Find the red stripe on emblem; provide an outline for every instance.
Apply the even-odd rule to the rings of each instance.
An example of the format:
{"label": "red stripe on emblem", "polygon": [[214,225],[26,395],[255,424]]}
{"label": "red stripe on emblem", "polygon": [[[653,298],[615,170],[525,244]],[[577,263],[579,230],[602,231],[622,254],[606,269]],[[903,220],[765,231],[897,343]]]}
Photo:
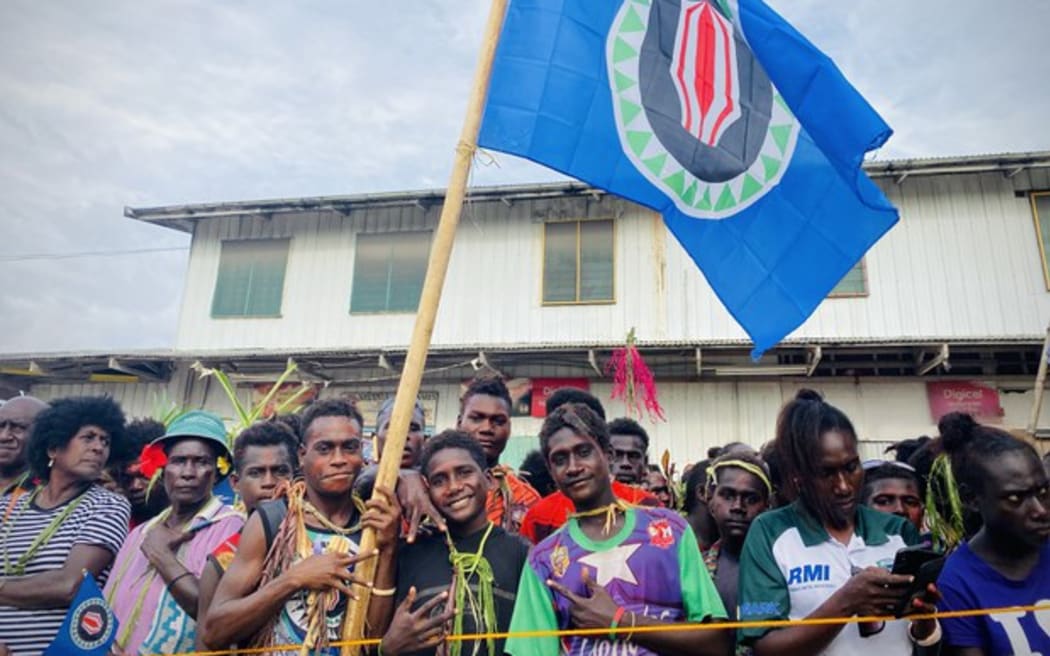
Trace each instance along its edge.
{"label": "red stripe on emblem", "polygon": [[[716,60],[714,47],[716,34],[710,5],[705,2],[692,8],[689,13],[699,9],[698,31],[700,35],[697,45],[696,60],[696,74],[694,80],[694,89],[701,111],[700,124],[696,132],[697,136],[702,139],[704,132],[704,125],[707,121],[707,116],[714,101],[714,88],[712,83],[715,73]],[[693,21],[690,15],[690,23]]]}
{"label": "red stripe on emblem", "polygon": [[732,112],[734,108],[732,82],[733,80],[731,68],[734,62],[731,55],[731,40],[734,36],[730,33],[727,34],[725,25],[720,23],[719,27],[723,33],[724,43],[723,42],[725,65],[725,93],[726,105],[719,116],[712,132],[712,141],[711,145],[714,145],[715,135],[718,135],[722,125],[725,120]]}
{"label": "red stripe on emblem", "polygon": [[683,36],[682,36],[678,58],[679,62],[677,70],[677,78],[679,82],[681,91],[684,92],[684,100],[683,104],[685,112],[683,119],[683,124],[687,131],[693,132],[691,105],[687,90],[688,86],[686,81],[684,72],[691,32],[691,27],[690,14],[696,7],[687,10]]}

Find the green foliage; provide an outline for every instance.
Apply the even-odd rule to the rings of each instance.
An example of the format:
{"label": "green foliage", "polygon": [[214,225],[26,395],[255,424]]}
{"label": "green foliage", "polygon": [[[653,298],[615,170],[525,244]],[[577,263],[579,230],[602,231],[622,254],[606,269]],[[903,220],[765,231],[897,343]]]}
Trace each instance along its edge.
{"label": "green foliage", "polygon": [[934,547],[940,550],[949,551],[955,548],[964,538],[963,505],[952,470],[950,460],[946,454],[940,454],[933,462],[929,476],[926,493],[926,520],[933,536]]}
{"label": "green foliage", "polygon": [[211,377],[217,381],[225,393],[235,413],[233,425],[228,427],[227,441],[231,451],[234,438],[243,430],[261,419],[266,419],[270,416],[296,412],[304,405],[304,400],[313,388],[308,382],[302,382],[297,390],[291,396],[276,407],[268,414],[267,409],[284,384],[298,369],[297,364],[289,357],[284,371],[270,388],[265,396],[256,404],[249,406],[243,403],[237,393],[236,387],[227,374],[220,369],[206,367],[199,361],[192,365],[192,369],[198,372],[201,378]]}

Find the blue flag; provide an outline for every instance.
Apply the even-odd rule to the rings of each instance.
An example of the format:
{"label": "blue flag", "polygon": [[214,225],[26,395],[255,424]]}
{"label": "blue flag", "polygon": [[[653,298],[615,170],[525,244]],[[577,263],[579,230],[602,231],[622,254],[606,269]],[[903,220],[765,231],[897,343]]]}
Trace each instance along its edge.
{"label": "blue flag", "polygon": [[83,655],[106,656],[109,652],[117,633],[118,623],[93,576],[85,570],[84,577],[62,625],[55,639],[41,656],[58,656]]}
{"label": "blue flag", "polygon": [[753,340],[755,358],[799,326],[859,259],[897,220],[897,212],[860,168],[865,152],[883,144],[892,131],[827,57],[760,0],[511,0],[497,52],[479,145],[524,157],[662,213],[666,224],[705,275],[716,294]]}

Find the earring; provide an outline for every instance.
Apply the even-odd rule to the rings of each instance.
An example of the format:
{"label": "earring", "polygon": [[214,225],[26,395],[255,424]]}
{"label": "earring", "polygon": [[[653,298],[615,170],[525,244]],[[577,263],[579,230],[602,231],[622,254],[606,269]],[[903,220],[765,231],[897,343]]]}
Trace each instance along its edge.
{"label": "earring", "polygon": [[48,466],[49,469],[53,467],[54,463],[54,458],[52,457],[49,459]]}

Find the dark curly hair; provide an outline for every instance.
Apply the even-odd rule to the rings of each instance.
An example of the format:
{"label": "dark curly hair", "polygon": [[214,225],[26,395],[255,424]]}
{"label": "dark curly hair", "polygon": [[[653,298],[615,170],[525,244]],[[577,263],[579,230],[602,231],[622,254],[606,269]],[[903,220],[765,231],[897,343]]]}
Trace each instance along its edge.
{"label": "dark curly hair", "polygon": [[123,470],[125,465],[136,460],[140,455],[144,447],[165,434],[166,428],[162,422],[149,418],[140,418],[127,423],[125,427],[125,440],[127,444],[127,462],[116,462],[111,458],[107,468],[113,478],[120,481],[124,478]]}
{"label": "dark curly hair", "polygon": [[44,479],[50,478],[48,449],[60,449],[66,447],[77,432],[84,426],[93,425],[105,431],[110,436],[110,451],[108,465],[128,462],[133,456],[125,431],[125,416],[119,404],[108,396],[91,397],[69,397],[50,401],[51,405],[36,417],[26,447],[27,460],[34,475]]}
{"label": "dark curly hair", "polygon": [[649,436],[643,427],[636,421],[630,418],[625,417],[621,417],[608,422],[607,427],[610,434],[635,436],[641,439],[643,446],[643,450],[647,452],[649,447]]}
{"label": "dark curly hair", "polygon": [[302,441],[302,433],[301,429],[302,423],[302,415],[297,413],[288,413],[290,414],[276,415],[268,420],[272,422],[280,423],[287,427],[295,438],[298,446]]}
{"label": "dark curly hair", "polygon": [[938,424],[943,449],[950,459],[953,473],[957,482],[960,495],[964,501],[971,501],[981,496],[988,473],[994,466],[994,461],[1007,452],[1018,451],[1029,454],[1036,463],[1041,461],[1032,445],[1016,438],[1003,430],[977,423],[970,414],[954,412],[943,416]]}
{"label": "dark curly hair", "polygon": [[246,449],[253,446],[260,447],[285,446],[293,472],[298,471],[298,454],[299,440],[285,423],[280,421],[265,420],[258,421],[242,431],[234,440],[232,456],[234,470],[240,475],[242,471],[243,462]]}
{"label": "dark curly hair", "polygon": [[489,396],[501,399],[505,403],[508,413],[513,409],[513,403],[506,385],[502,379],[497,377],[490,376],[476,378],[470,383],[460,399],[460,413],[470,398],[477,395]]}
{"label": "dark curly hair", "polygon": [[542,496],[546,496],[557,491],[557,487],[553,480],[547,467],[546,459],[538,449],[533,449],[526,454],[519,468],[519,474]]}
{"label": "dark curly hair", "polygon": [[[764,473],[769,484],[768,489],[764,483],[759,490],[768,503],[772,494],[772,483],[767,464],[756,454],[745,452],[737,452],[735,453],[724,453],[717,458],[709,462],[708,468],[715,472],[714,478],[708,476],[707,485],[707,493],[709,497],[718,485],[720,475],[725,469],[736,468],[746,472],[747,469],[726,463],[741,462],[756,468]],[[758,478],[753,472],[747,472]]]}
{"label": "dark curly hair", "polygon": [[558,406],[545,420],[540,431],[540,440],[541,450],[546,460],[549,456],[550,450],[549,442],[551,437],[561,429],[568,428],[578,435],[590,437],[596,441],[602,451],[609,452],[611,447],[608,429],[604,421],[587,405],[575,403],[570,403]]}
{"label": "dark curly hair", "polygon": [[311,424],[316,420],[323,417],[343,417],[357,421],[359,428],[363,429],[364,425],[363,417],[353,401],[347,398],[336,397],[316,401],[310,404],[303,412],[300,431],[301,441],[304,445]]}
{"label": "dark curly hair", "polygon": [[701,502],[701,497],[706,498],[707,478],[707,469],[710,464],[710,459],[706,459],[696,463],[684,477],[685,489],[685,497],[683,503],[683,509],[686,514],[691,514],[696,511]]}
{"label": "dark curly hair", "polygon": [[875,490],[875,483],[884,480],[901,480],[911,482],[916,486],[920,499],[925,499],[925,482],[916,471],[905,463],[901,463],[897,461],[892,461],[865,470],[864,482],[861,494],[861,498],[865,505],[870,505],[870,500]]}
{"label": "dark curly hair", "polygon": [[600,417],[605,421],[606,415],[604,407],[598,398],[586,391],[577,388],[563,387],[555,390],[547,397],[545,405],[545,411],[547,415],[551,414],[557,408],[568,403],[581,403],[588,406]]}
{"label": "dark curly hair", "polygon": [[429,439],[423,449],[420,459],[420,472],[424,477],[428,477],[430,460],[440,451],[453,448],[460,449],[468,452],[473,460],[477,463],[482,472],[487,471],[488,467],[485,454],[479,443],[468,434],[464,432],[450,429],[444,431]]}
{"label": "dark curly hair", "polygon": [[127,424],[125,428],[125,433],[130,451],[136,456],[140,453],[143,448],[166,433],[166,427],[162,422],[149,418],[140,418],[132,421]]}

